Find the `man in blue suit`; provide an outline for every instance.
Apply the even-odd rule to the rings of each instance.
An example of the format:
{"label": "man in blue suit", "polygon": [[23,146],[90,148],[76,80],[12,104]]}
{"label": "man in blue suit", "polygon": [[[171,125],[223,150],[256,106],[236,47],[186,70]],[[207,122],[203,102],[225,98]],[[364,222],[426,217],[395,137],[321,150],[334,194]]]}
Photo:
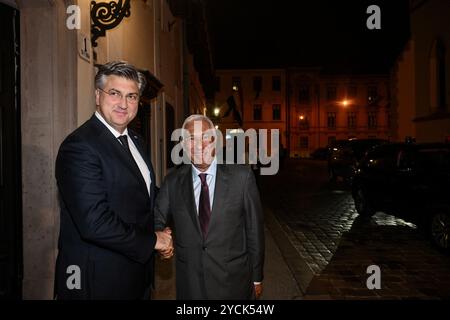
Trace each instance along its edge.
{"label": "man in blue suit", "polygon": [[59,191],[61,212],[60,222],[59,250],[56,264],[55,291],[57,299],[149,299],[153,280],[154,251],[159,250],[164,257],[172,255],[172,239],[169,231],[154,232],[153,208],[156,192],[155,179],[149,155],[141,139],[127,127],[137,114],[140,96],[145,86],[145,77],[132,66],[124,62],[110,62],[100,67],[95,79],[96,93],[96,112],[91,118],[67,137],[60,147],[56,162],[56,178]]}

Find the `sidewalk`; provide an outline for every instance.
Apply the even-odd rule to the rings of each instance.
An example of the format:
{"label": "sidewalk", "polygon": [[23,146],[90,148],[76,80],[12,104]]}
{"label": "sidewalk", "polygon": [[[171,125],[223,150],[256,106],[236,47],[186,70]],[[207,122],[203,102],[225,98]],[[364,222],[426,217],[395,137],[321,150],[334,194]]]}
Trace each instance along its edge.
{"label": "sidewalk", "polygon": [[[265,208],[265,264],[264,275],[265,277],[263,282],[264,288],[261,300],[286,300],[301,299],[306,289],[305,287],[310,281],[312,277],[312,273],[306,264],[299,256],[296,250],[290,243],[286,235],[270,211]],[[158,258],[156,264],[156,289],[153,296],[154,300],[171,300],[175,299],[175,259],[164,261]]]}

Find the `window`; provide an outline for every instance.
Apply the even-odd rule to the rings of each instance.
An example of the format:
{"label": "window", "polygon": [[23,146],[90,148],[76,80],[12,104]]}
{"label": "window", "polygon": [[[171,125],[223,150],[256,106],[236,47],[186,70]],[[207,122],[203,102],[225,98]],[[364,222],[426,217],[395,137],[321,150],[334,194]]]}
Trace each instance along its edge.
{"label": "window", "polygon": [[369,112],[368,115],[368,128],[373,129],[377,127],[377,117],[376,112]]}
{"label": "window", "polygon": [[327,99],[328,101],[332,100],[336,100],[336,86],[327,86]]}
{"label": "window", "polygon": [[253,77],[253,89],[255,92],[259,92],[262,91],[262,77],[260,76],[257,76]]}
{"label": "window", "polygon": [[274,104],[272,107],[272,119],[275,120],[281,120],[281,105],[279,104]]}
{"label": "window", "polygon": [[307,117],[303,115],[302,114],[299,118],[299,129],[304,130],[310,129],[309,128],[309,122]]}
{"label": "window", "polygon": [[310,86],[308,85],[301,85],[299,88],[299,102],[302,103],[309,103],[310,99]]}
{"label": "window", "polygon": [[440,110],[445,109],[446,105],[446,63],[445,59],[446,55],[446,49],[443,43],[439,39],[434,41],[431,49],[431,53],[429,63],[429,72],[430,76],[429,80],[430,86],[430,101],[431,107],[435,110]]}
{"label": "window", "polygon": [[355,98],[357,95],[357,86],[355,85],[350,85],[347,90],[347,94],[348,98]]}
{"label": "window", "polygon": [[308,149],[309,147],[309,137],[307,136],[302,136],[304,137],[300,137],[300,148],[303,149]]}
{"label": "window", "polygon": [[232,77],[232,88],[234,91],[238,91],[240,89],[241,85],[241,78],[239,77]]}
{"label": "window", "polygon": [[215,77],[215,90],[216,92],[220,92],[220,77]]}
{"label": "window", "polygon": [[368,95],[367,100],[368,98],[368,103],[371,104],[376,102],[378,98],[378,95],[377,86],[368,86]]}
{"label": "window", "polygon": [[416,166],[415,151],[414,151],[407,148],[405,149],[401,149],[398,154],[396,164],[399,169],[404,170],[408,170],[413,168]]}
{"label": "window", "polygon": [[281,91],[281,77],[279,76],[273,76],[272,79],[272,90],[275,91]]}
{"label": "window", "polygon": [[262,105],[260,104],[255,104],[253,110],[253,120],[262,120]]}
{"label": "window", "polygon": [[391,170],[395,169],[397,165],[398,151],[397,146],[386,146],[378,148],[373,151],[369,151],[363,163],[364,166],[373,170],[383,170],[381,171]]}
{"label": "window", "polygon": [[334,112],[328,112],[327,115],[327,127],[330,129],[335,129],[336,127],[336,113]]}
{"label": "window", "polygon": [[351,129],[355,129],[356,127],[356,113],[354,112],[348,112],[347,117],[348,128]]}

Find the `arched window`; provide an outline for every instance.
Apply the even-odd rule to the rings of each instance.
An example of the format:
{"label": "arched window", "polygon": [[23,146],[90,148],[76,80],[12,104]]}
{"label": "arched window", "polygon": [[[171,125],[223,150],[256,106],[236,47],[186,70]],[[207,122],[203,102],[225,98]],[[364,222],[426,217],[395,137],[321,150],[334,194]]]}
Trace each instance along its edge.
{"label": "arched window", "polygon": [[430,57],[430,104],[433,111],[438,111],[442,110],[446,108],[446,84],[445,47],[440,39],[436,39],[433,43],[431,48]]}

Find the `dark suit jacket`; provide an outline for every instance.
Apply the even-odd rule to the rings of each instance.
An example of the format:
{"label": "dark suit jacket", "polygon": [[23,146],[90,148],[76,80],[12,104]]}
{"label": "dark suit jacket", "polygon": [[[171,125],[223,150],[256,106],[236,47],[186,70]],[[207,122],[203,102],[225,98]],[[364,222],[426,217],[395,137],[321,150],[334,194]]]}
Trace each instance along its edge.
{"label": "dark suit jacket", "polygon": [[185,165],[173,171],[166,177],[158,195],[155,206],[155,224],[157,229],[163,229],[171,215],[174,226],[174,240],[176,260],[176,277],[177,299],[252,299],[254,295],[254,282],[263,281],[264,241],[263,214],[259,194],[252,171],[248,167],[239,165],[222,165],[218,164],[213,206],[207,237],[203,239],[194,198],[191,165]]}
{"label": "dark suit jacket", "polygon": [[[60,222],[59,250],[56,264],[55,293],[58,299],[131,299],[148,298],[153,275],[153,250],[155,243],[153,207],[155,191],[155,179],[148,154],[144,151],[142,141],[129,130],[130,135],[146,163],[151,173],[151,191],[149,196],[145,182],[139,169],[114,135],[94,116],[67,137],[60,147],[56,162],[56,177],[59,190],[61,211]],[[68,277],[67,268],[72,265],[78,266],[81,271],[81,289],[69,290],[66,284]]]}

